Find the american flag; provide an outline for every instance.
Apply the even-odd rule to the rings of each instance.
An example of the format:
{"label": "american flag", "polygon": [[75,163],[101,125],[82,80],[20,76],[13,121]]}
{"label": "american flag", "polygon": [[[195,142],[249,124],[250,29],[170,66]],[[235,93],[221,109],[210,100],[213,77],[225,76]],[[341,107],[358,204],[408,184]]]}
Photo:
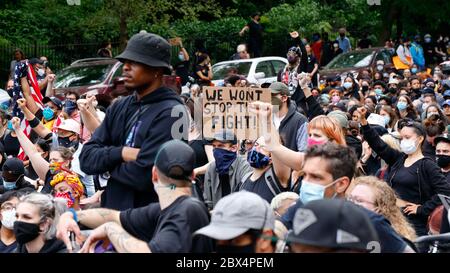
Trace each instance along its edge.
{"label": "american flag", "polygon": [[[43,98],[39,88],[38,82],[35,74],[34,69],[30,63],[26,60],[17,63],[15,67],[14,76],[14,86],[9,94],[12,99],[13,107],[12,112],[12,116],[21,118],[21,128],[24,132],[27,137],[29,137],[31,130],[28,121],[24,117],[24,115],[17,104],[17,100],[23,97],[21,82],[21,78],[26,77],[30,86],[30,91],[33,98],[37,105],[41,108],[43,108],[43,104],[42,102]],[[19,159],[24,160],[26,155],[21,147],[18,157]]]}

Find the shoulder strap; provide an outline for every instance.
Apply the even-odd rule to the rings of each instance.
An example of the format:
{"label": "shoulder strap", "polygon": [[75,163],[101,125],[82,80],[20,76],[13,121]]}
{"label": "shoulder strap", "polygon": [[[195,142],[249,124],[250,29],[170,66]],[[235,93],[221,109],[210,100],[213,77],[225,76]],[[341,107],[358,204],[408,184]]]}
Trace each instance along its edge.
{"label": "shoulder strap", "polygon": [[138,111],[134,112],[132,116],[128,119],[125,128],[125,136],[128,136],[133,126],[137,121],[139,117],[140,116],[141,116],[148,110],[151,105],[152,104],[146,104],[141,107],[140,111]]}
{"label": "shoulder strap", "polygon": [[282,192],[275,181],[274,180],[274,176],[273,169],[272,167],[267,171],[265,173],[265,181],[269,189],[272,193],[275,196],[280,193]]}
{"label": "shoulder strap", "polygon": [[250,173],[245,174],[242,178],[240,182],[236,187],[236,190],[234,191],[241,191],[244,185],[249,178],[252,174],[252,172],[248,172]]}

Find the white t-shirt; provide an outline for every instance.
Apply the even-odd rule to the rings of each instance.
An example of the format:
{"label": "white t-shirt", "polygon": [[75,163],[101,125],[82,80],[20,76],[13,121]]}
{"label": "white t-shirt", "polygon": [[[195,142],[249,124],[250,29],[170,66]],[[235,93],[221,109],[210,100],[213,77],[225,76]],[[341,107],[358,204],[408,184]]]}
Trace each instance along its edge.
{"label": "white t-shirt", "polygon": [[278,114],[273,114],[272,119],[276,129],[278,130],[282,121],[285,117],[287,115],[285,115],[281,117],[278,116]]}

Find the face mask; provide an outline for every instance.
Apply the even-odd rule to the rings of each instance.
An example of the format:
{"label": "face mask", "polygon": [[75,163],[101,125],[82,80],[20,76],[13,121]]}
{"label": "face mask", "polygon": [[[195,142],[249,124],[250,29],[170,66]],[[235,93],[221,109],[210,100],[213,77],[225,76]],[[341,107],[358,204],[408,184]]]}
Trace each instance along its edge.
{"label": "face mask", "polygon": [[417,68],[412,68],[411,71],[412,75],[413,74],[417,73]]}
{"label": "face mask", "polygon": [[43,77],[45,74],[45,70],[43,69],[38,69],[38,71],[37,72],[39,76]]}
{"label": "face mask", "polygon": [[340,97],[338,96],[333,96],[332,99],[333,104],[334,103],[338,103],[340,101]]}
{"label": "face mask", "polygon": [[449,166],[450,164],[450,156],[448,155],[436,155],[437,163],[437,165],[441,168],[445,168]]}
{"label": "face mask", "polygon": [[369,87],[364,85],[363,87],[362,85],[362,90],[364,93],[368,91]]}
{"label": "face mask", "polygon": [[403,139],[405,140],[401,140],[400,145],[401,151],[406,154],[409,155],[415,153],[417,149],[417,145],[415,141],[416,140],[407,139]]}
{"label": "face mask", "polygon": [[185,61],[184,54],[179,54],[178,57],[180,61]]}
{"label": "face mask", "polygon": [[378,71],[382,71],[384,68],[384,66],[382,65],[377,65],[377,69]]}
{"label": "face mask", "polygon": [[431,42],[431,38],[426,38],[424,40],[426,43],[430,43]]}
{"label": "face mask", "polygon": [[8,120],[7,124],[7,128],[8,130],[13,131],[14,129],[12,125],[12,121],[10,120]]}
{"label": "face mask", "polygon": [[74,102],[70,100],[66,100],[65,103],[64,107],[64,111],[70,116],[77,108],[77,104]]}
{"label": "face mask", "polygon": [[21,221],[15,221],[13,228],[15,236],[16,236],[16,241],[20,244],[25,244],[33,240],[39,236],[40,230],[39,224],[29,223],[28,223]]}
{"label": "face mask", "polygon": [[281,106],[282,104],[282,103],[281,99],[275,96],[274,95],[271,99],[271,104],[274,106]]}
{"label": "face mask", "polygon": [[255,253],[255,248],[254,244],[248,244],[250,245],[243,246],[225,245],[217,245],[216,248],[216,252],[219,253]]}
{"label": "face mask", "polygon": [[401,101],[397,103],[397,108],[401,111],[405,110],[407,107],[407,103],[402,101]]}
{"label": "face mask", "polygon": [[63,163],[61,162],[53,162],[49,164],[49,170],[51,174],[55,174],[59,172],[62,168]]}
{"label": "face mask", "polygon": [[384,116],[385,123],[386,127],[389,123],[390,121],[390,116]]}
{"label": "face mask", "polygon": [[389,88],[389,90],[388,90],[391,94],[395,94],[397,91],[397,89],[395,88]]}
{"label": "face mask", "polygon": [[71,142],[70,137],[58,137],[58,141],[59,145],[67,148],[74,147],[76,150],[78,147],[78,141],[72,141]]}
{"label": "face mask", "polygon": [[340,37],[345,37],[345,33],[340,33],[340,35],[339,33]]}
{"label": "face mask", "polygon": [[45,107],[43,111],[43,115],[44,119],[48,121],[52,119],[54,116],[54,111],[49,107]]}
{"label": "face mask", "polygon": [[422,111],[425,111],[429,105],[427,103],[423,103],[422,106]]}
{"label": "face mask", "polygon": [[10,209],[12,210],[7,210],[2,212],[2,221],[1,219],[2,226],[3,226],[8,229],[11,230],[13,229],[14,223],[16,220],[16,210],[14,209]]}
{"label": "face mask", "polygon": [[350,89],[351,88],[353,84],[349,82],[345,82],[343,85],[344,88],[346,89]]}
{"label": "face mask", "polygon": [[300,191],[300,199],[304,205],[311,201],[317,200],[324,199],[324,197],[325,189],[331,186],[337,182],[338,181],[333,181],[333,182],[325,186],[313,183],[304,180],[303,179],[302,184]]}
{"label": "face mask", "polygon": [[376,94],[376,95],[380,96],[384,94],[383,93],[382,89],[377,88],[377,89],[374,90]]}
{"label": "face mask", "polygon": [[16,181],[11,181],[13,182],[6,181],[4,178],[3,180],[3,185],[5,190],[7,191],[16,189]]}
{"label": "face mask", "polygon": [[268,166],[270,162],[270,157],[267,156],[255,150],[257,149],[253,148],[248,152],[247,156],[247,160],[251,167],[258,169],[262,169]]}
{"label": "face mask", "polygon": [[67,207],[70,208],[72,207],[75,201],[75,199],[73,198],[71,193],[69,192],[63,193],[59,192],[54,195],[55,198],[62,198],[66,200]]}
{"label": "face mask", "polygon": [[324,140],[320,141],[312,139],[313,138],[308,138],[307,141],[307,146],[310,147],[314,145],[322,145],[326,143],[328,141]]}
{"label": "face mask", "polygon": [[228,174],[229,170],[230,167],[235,160],[237,156],[236,152],[234,152],[219,148],[215,148],[213,151],[214,159],[215,157],[216,166],[216,170],[220,175],[227,174]]}
{"label": "face mask", "polygon": [[292,64],[296,62],[297,58],[296,56],[288,56],[287,59],[290,64]]}
{"label": "face mask", "polygon": [[427,118],[429,118],[434,115],[439,115],[439,113],[435,112],[430,112],[427,114]]}

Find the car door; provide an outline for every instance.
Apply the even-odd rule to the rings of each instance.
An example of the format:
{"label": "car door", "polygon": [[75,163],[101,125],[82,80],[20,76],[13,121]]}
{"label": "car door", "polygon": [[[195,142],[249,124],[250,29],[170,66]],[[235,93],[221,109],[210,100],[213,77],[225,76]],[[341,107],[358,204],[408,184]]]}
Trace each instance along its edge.
{"label": "car door", "polygon": [[259,73],[264,73],[264,77],[257,79],[256,80],[258,84],[269,83],[273,82],[277,80],[277,76],[275,72],[271,61],[267,60],[268,61],[263,61],[259,62],[256,66],[255,73],[255,77]]}

